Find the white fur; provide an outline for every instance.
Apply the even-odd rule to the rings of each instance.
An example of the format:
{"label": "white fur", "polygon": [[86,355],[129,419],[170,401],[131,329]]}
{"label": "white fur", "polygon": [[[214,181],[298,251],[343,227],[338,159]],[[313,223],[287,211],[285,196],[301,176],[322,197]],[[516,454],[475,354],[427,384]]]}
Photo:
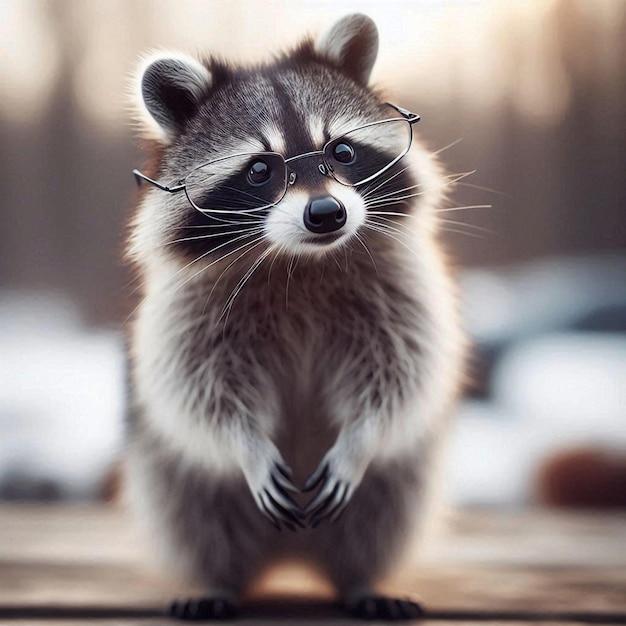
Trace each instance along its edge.
{"label": "white fur", "polygon": [[337,114],[328,121],[328,130],[331,138],[336,138],[351,130],[368,123],[372,121],[371,119],[365,116],[360,116],[352,114],[351,115],[345,114],[346,115]]}
{"label": "white fur", "polygon": [[[337,138],[347,132],[372,121],[369,117],[350,114],[337,114],[326,122],[313,113],[308,115],[307,121],[309,133],[316,149],[322,149],[327,140]],[[328,131],[329,137],[325,136]]]}
{"label": "white fur", "polygon": [[309,134],[315,147],[321,148],[325,142],[325,129],[324,120],[316,114],[312,113],[307,118]]}
{"label": "white fur", "polygon": [[316,235],[307,230],[304,224],[304,212],[310,198],[306,193],[289,189],[284,199],[277,205],[271,209],[265,224],[265,230],[269,240],[279,248],[283,248],[287,254],[292,252],[297,254],[304,253],[320,254],[345,245],[349,238],[353,236],[365,220],[365,207],[362,197],[352,189],[332,181],[327,186],[328,193],[340,201],[346,209],[346,224],[337,232],[342,235],[339,239],[327,244],[317,244],[304,241]]}
{"label": "white fur", "polygon": [[276,152],[285,156],[286,148],[285,138],[280,130],[276,126],[266,123],[261,128],[261,132],[263,136],[267,141],[272,151]]}
{"label": "white fur", "polygon": [[[371,125],[372,120],[366,116],[344,115],[337,115],[328,121],[329,138],[326,137],[324,122],[318,117],[313,114],[307,119],[309,132],[316,148],[321,149],[325,144],[327,139],[334,140],[347,133],[348,139],[357,140],[361,143],[386,151],[396,157],[408,143],[409,133],[408,124],[398,117],[398,123],[381,126],[377,124]],[[390,109],[389,120],[394,117]],[[359,129],[357,133],[350,132]]]}

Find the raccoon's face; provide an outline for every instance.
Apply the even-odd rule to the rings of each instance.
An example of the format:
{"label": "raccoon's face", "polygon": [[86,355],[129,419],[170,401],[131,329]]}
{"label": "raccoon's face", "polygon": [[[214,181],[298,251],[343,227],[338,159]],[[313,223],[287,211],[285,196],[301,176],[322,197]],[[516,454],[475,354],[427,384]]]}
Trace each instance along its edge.
{"label": "raccoon's face", "polygon": [[322,254],[363,235],[376,237],[383,227],[380,215],[394,216],[407,210],[404,193],[417,185],[402,157],[411,145],[411,124],[397,110],[381,101],[366,85],[377,54],[378,40],[375,24],[366,16],[356,15],[342,19],[314,43],[308,42],[269,65],[248,69],[231,68],[213,60],[203,64],[183,55],[162,55],[148,59],[140,72],[141,99],[152,130],[164,148],[157,180],[177,193],[150,190],[143,228],[151,231],[153,243],[194,259],[215,254],[226,256],[238,250],[270,248],[278,252]]}

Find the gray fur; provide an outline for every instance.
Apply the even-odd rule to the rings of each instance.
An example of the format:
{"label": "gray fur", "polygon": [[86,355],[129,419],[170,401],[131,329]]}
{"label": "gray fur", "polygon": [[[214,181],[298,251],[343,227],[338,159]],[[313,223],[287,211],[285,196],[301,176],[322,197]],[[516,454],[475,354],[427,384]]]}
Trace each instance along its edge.
{"label": "gray fur", "polygon": [[205,67],[193,59],[179,55],[176,57],[160,56],[149,59],[141,75],[141,94],[144,106],[158,125],[162,128],[165,133],[175,133],[181,129],[190,116],[195,113],[204,93],[211,87],[211,75]]}
{"label": "gray fur", "polygon": [[378,53],[378,32],[374,22],[367,15],[355,14],[344,17],[335,24],[316,41],[315,50],[341,67],[345,67],[350,75],[359,83],[367,84]]}
{"label": "gray fur", "polygon": [[[296,226],[307,199],[323,193],[341,194],[349,215],[363,215],[368,209],[358,190],[343,188],[318,174],[315,163],[297,162],[298,182],[261,223],[263,232],[255,246],[230,254],[228,248],[187,255],[186,243],[170,244],[195,215],[182,194],[171,196],[152,190],[145,196],[134,219],[129,252],[145,284],[131,339],[133,417],[129,426],[129,491],[132,502],[152,532],[168,567],[205,586],[208,593],[236,598],[265,566],[286,557],[307,559],[322,568],[344,598],[366,593],[395,562],[419,516],[427,463],[451,407],[459,378],[462,347],[452,291],[435,238],[435,210],[444,182],[432,157],[417,143],[404,162],[408,183],[419,180],[420,192],[410,204],[394,204],[396,237],[353,223],[362,245],[352,235],[336,247],[310,252],[287,238],[285,245],[272,244],[272,232],[293,214]],[[278,129],[288,156],[319,148],[314,132],[333,132],[390,115],[376,95],[335,65],[309,51],[251,70],[233,70],[220,84],[220,69],[210,69],[217,82],[181,133],[168,140],[159,180],[176,180],[199,163],[262,140],[268,128]],[[259,510],[266,489],[278,497],[272,479],[276,462],[290,466],[297,487],[323,463],[328,467],[326,488],[344,488],[349,503],[339,520],[292,533],[278,533]]]}

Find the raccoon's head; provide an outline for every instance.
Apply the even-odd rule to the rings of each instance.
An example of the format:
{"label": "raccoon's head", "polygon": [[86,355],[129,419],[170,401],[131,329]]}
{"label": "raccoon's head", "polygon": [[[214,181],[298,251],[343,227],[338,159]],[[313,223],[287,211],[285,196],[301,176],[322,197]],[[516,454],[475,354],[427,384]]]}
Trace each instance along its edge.
{"label": "raccoon's head", "polygon": [[413,126],[418,117],[385,102],[367,85],[379,46],[376,25],[365,15],[351,15],[340,20],[316,41],[308,41],[270,63],[250,68],[233,68],[213,59],[201,62],[180,54],[160,54],[147,59],[139,70],[138,81],[143,118],[148,134],[160,144],[160,164],[152,179],[136,171],[136,176],[160,187],[150,189],[138,215],[134,246],[136,253],[146,246],[165,248],[191,259],[227,256],[239,250],[270,248],[278,252],[320,255],[359,237],[378,237],[392,219],[413,209],[406,200],[416,194],[418,172],[407,166]]}

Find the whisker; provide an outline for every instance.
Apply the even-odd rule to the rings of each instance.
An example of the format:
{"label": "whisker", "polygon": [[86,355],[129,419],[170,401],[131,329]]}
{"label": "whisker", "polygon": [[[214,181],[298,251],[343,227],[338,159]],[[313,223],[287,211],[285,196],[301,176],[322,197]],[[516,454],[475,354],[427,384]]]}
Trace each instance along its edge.
{"label": "whisker", "polygon": [[464,235],[475,238],[484,239],[486,238],[482,236],[475,233],[471,233],[459,229],[449,228],[441,225],[440,230],[447,232]]}
{"label": "whisker", "polygon": [[229,315],[235,300],[237,296],[241,291],[246,283],[268,255],[272,252],[273,248],[271,247],[261,253],[244,275],[228,298],[218,319],[219,322],[226,312],[226,316],[224,320],[224,328],[226,327]]}
{"label": "whisker", "polygon": [[[404,196],[392,197],[390,193],[385,199],[383,196],[366,201],[366,206],[384,206],[402,202],[424,194],[426,192],[417,192],[419,193],[409,194]],[[456,183],[466,177],[476,172],[474,169],[473,171],[450,175],[445,178],[453,178],[437,188],[440,189],[447,187]]]}
{"label": "whisker", "polygon": [[323,263],[321,266],[321,271],[319,275],[319,279],[318,284],[320,286],[320,288],[323,283],[324,275],[325,275],[326,263]]}
{"label": "whisker", "polygon": [[476,173],[478,171],[475,169],[473,170],[447,175],[443,178],[448,179],[446,183],[436,188],[437,190],[445,188],[451,185],[455,185],[459,183],[459,181],[463,180],[468,177]]}
{"label": "whisker", "polygon": [[397,216],[406,218],[410,218],[413,216],[409,213],[404,213],[388,211],[368,211],[366,215],[383,216]]}
{"label": "whisker", "polygon": [[463,141],[463,138],[459,138],[454,141],[439,149],[430,155],[435,156],[456,145]]}
{"label": "whisker", "polygon": [[[222,189],[226,189],[248,197],[254,200],[254,204],[248,201],[246,205],[244,203],[247,199],[238,199],[239,206],[236,205],[228,209],[220,208],[198,208],[203,213],[231,213],[246,214],[264,210],[268,207],[268,203],[265,199],[240,189],[233,187],[227,186]],[[221,203],[216,200],[217,205]],[[248,206],[250,208],[240,208]],[[233,200],[229,199],[229,203]]]}
{"label": "whisker", "polygon": [[496,234],[492,231],[483,227],[464,222],[458,221],[441,219],[440,221],[441,223],[450,224],[461,226],[472,229],[489,234],[494,235]]}
{"label": "whisker", "polygon": [[334,249],[330,251],[330,256],[333,261],[338,268],[340,273],[344,273],[344,271],[337,257],[337,253],[336,249]]}
{"label": "whisker", "polygon": [[213,214],[219,214],[240,215],[242,214],[247,216],[251,213],[264,210],[268,207],[258,207],[260,208],[247,209],[239,208],[225,209],[203,208],[197,208],[198,211],[204,214],[207,214],[214,219],[216,219]]}
{"label": "whisker", "polygon": [[296,262],[296,254],[292,252],[289,262],[287,270],[287,278],[285,294],[285,298],[286,310],[288,310],[288,303],[289,283],[291,279],[294,268],[294,262]]}
{"label": "whisker", "polygon": [[228,186],[224,189],[228,189],[249,197],[256,201],[261,202],[264,206],[258,208],[267,208],[268,202],[264,198],[238,188]]}
{"label": "whisker", "polygon": [[365,242],[361,237],[358,232],[355,232],[354,235],[355,238],[361,245],[365,250],[371,261],[373,266],[375,269],[377,275],[379,274],[377,266],[372,255]]}
{"label": "whisker", "polygon": [[[215,237],[220,237],[228,235],[237,234],[244,234],[244,229],[239,229],[241,230],[223,232],[221,233],[214,233],[190,237],[182,238],[170,241],[163,244],[159,247],[163,247],[179,243],[190,241],[209,239]],[[245,229],[245,232],[249,234],[255,234],[258,232],[262,232],[263,228],[259,227],[251,229]]]}
{"label": "whisker", "polygon": [[[184,225],[173,227],[169,227],[173,230],[202,229],[215,228],[224,228],[223,222],[219,224],[193,225]],[[264,219],[258,219],[250,221],[240,221],[226,222],[235,225],[245,225],[258,224],[263,223]]]}
{"label": "whisker", "polygon": [[405,166],[407,167],[402,168],[397,172],[393,174],[393,175],[383,179],[382,181],[378,181],[378,179],[373,179],[372,183],[380,182],[377,186],[369,190],[369,186],[365,188],[365,190],[362,195],[363,199],[368,197],[382,186],[386,184],[409,169],[410,166]]}
{"label": "whisker", "polygon": [[[401,227],[408,229],[407,221],[414,217],[410,214],[394,213],[388,213],[384,212],[374,212],[368,213],[367,217],[370,219],[384,220],[396,226]],[[395,219],[396,216],[402,216],[408,219],[400,221]]]}
{"label": "whisker", "polygon": [[382,202],[378,204],[374,204],[371,208],[377,209],[381,209],[385,207],[394,207],[398,205],[402,205],[411,206],[411,202],[404,200],[394,200],[386,202]]}
{"label": "whisker", "polygon": [[[127,326],[126,325],[135,313],[140,307],[144,301],[140,301],[125,318],[122,324],[123,326]],[[141,286],[138,286],[132,291],[131,295],[135,293],[140,287]]]}
{"label": "whisker", "polygon": [[[202,210],[196,209],[200,214],[209,219],[214,221],[221,222],[215,227],[219,227],[223,224],[234,225],[241,223],[241,220],[229,219],[222,218],[215,215],[207,215],[206,210]],[[235,218],[241,212],[235,211],[229,211],[233,218]],[[262,220],[256,219],[250,219],[249,222],[252,223]],[[246,215],[245,217],[254,218],[255,216]]]}
{"label": "whisker", "polygon": [[[444,219],[440,219],[438,222],[446,224],[451,224],[464,227],[492,235],[496,234],[495,232],[489,229],[480,226],[465,222]],[[390,223],[400,227],[406,227],[405,225],[389,218],[383,215],[373,215],[372,218],[375,219],[383,219]],[[389,228],[397,232],[401,232],[401,231],[388,224],[384,224],[386,228]]]}
{"label": "whisker", "polygon": [[375,225],[372,223],[366,221],[364,224],[367,228],[385,235],[393,239],[405,247],[413,253],[413,249],[404,242],[399,239],[394,235],[389,232],[385,226],[381,225]]}
{"label": "whisker", "polygon": [[[245,250],[233,260],[231,260],[221,273],[217,279],[214,283],[208,295],[203,308],[203,314],[206,309],[206,306],[210,300],[214,291],[217,286],[219,282],[229,269],[240,260],[249,252],[258,246],[263,242],[263,237],[258,240],[247,250]],[[226,255],[224,255],[220,260],[224,259]]]}
{"label": "whisker", "polygon": [[438,213],[450,212],[468,209],[474,209],[493,208],[493,205],[466,205],[468,206],[463,206],[450,208],[438,209],[435,211]]}
{"label": "whisker", "polygon": [[410,236],[410,232],[404,230],[398,229],[388,224],[379,222],[372,221],[368,221],[365,223],[371,225],[390,233],[394,232],[399,236],[409,238]]}
{"label": "whisker", "polygon": [[274,265],[279,256],[283,253],[286,247],[285,243],[281,244],[277,251],[275,251],[274,258],[273,258],[268,271],[268,287],[270,284],[271,273]]}
{"label": "whisker", "polygon": [[375,201],[383,199],[394,194],[402,193],[422,186],[424,185],[419,183],[414,185],[407,187],[391,191],[385,194],[378,195],[374,198],[370,201]]}
{"label": "whisker", "polygon": [[402,196],[394,197],[390,197],[382,199],[377,199],[371,200],[367,202],[366,206],[371,207],[390,205],[401,201],[410,199],[424,194],[424,192],[418,192]]}
{"label": "whisker", "polygon": [[479,190],[486,191],[503,196],[508,198],[512,198],[513,196],[507,193],[487,187],[479,185],[467,183],[459,183],[459,185],[477,189]]}
{"label": "whisker", "polygon": [[[262,241],[266,237],[264,235],[251,242],[247,242],[243,245],[238,247],[234,250],[223,255],[220,258],[213,261],[207,265],[196,272],[177,287],[174,290],[174,292],[178,291],[181,288],[187,283],[192,280],[198,275],[210,267],[221,261],[232,254],[254,243]],[[201,257],[193,261],[194,263],[208,253],[204,253]]]}
{"label": "whisker", "polygon": [[474,170],[470,170],[462,172],[451,173],[444,176],[444,178],[454,178],[459,177],[459,179],[475,174],[477,171],[475,168]]}
{"label": "whisker", "polygon": [[247,237],[251,236],[251,234],[247,233],[228,241],[210,249],[195,259],[191,261],[181,268],[171,276],[171,279],[175,278],[178,274],[185,270],[193,264],[217,250],[222,248],[234,242],[238,241]]}
{"label": "whisker", "polygon": [[[396,228],[395,225],[399,226],[403,226],[394,221],[390,220],[385,220],[392,223],[382,223],[373,221],[369,222],[381,227],[397,233],[402,236],[410,237],[413,232],[406,227],[402,228]],[[374,219],[385,219],[378,217]],[[394,226],[390,225],[394,223]]]}

